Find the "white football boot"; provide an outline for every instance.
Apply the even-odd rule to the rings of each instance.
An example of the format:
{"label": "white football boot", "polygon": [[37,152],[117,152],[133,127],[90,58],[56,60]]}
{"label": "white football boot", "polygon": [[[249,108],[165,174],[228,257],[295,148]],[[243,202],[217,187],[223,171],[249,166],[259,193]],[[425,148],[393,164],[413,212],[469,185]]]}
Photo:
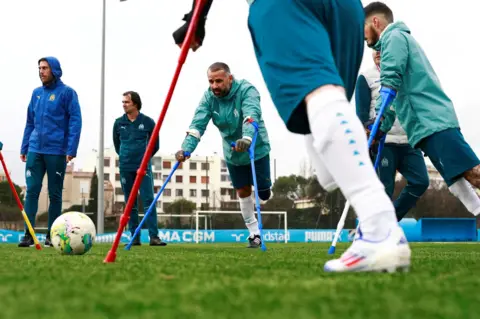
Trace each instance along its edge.
{"label": "white football boot", "polygon": [[398,270],[407,272],[410,266],[411,252],[403,230],[400,226],[396,226],[390,230],[388,235],[384,240],[378,241],[371,241],[364,239],[360,228],[357,229],[353,243],[342,255],[339,259],[330,260],[324,265],[324,270],[328,272],[388,272],[392,273]]}

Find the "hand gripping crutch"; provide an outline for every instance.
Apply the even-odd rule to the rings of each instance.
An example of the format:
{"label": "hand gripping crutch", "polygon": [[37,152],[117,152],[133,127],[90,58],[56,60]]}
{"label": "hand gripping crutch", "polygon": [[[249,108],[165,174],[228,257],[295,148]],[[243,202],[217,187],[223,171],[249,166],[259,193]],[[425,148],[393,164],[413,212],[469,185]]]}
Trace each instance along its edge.
{"label": "hand gripping crutch", "polygon": [[[266,251],[266,247],[265,242],[262,235],[262,228],[263,228],[261,215],[260,204],[258,193],[258,188],[256,176],[255,165],[255,160],[254,151],[257,137],[258,133],[258,124],[250,118],[248,122],[254,126],[255,130],[254,136],[251,144],[248,151],[251,164],[253,182],[254,184],[254,188],[256,204],[256,208],[258,217],[258,223],[261,241],[261,247],[262,251]],[[233,141],[230,146],[235,147],[235,143]]]}
{"label": "hand gripping crutch", "polygon": [[[134,240],[138,234],[140,232],[143,225],[147,219],[149,215],[155,206],[160,196],[163,192],[166,186],[170,180],[176,170],[179,166],[181,162],[177,161],[165,181],[158,193],[150,205],[147,211],[142,219],[140,223],[137,227],[127,246],[126,245],[125,250],[130,250]],[[191,153],[187,152],[183,152],[185,157],[189,157]]]}
{"label": "hand gripping crutch", "polygon": [[[375,136],[378,130],[380,125],[381,119],[385,111],[387,106],[391,104],[392,93],[391,89],[387,89],[381,88],[380,93],[384,95],[387,94],[386,98],[382,98],[382,102],[381,106],[374,123],[368,140],[368,148],[370,148],[373,142]],[[347,201],[337,226],[336,232],[333,240],[331,246],[328,251],[328,254],[334,254],[335,252],[337,242],[341,232],[344,226],[348,211],[350,207],[349,201]],[[375,170],[377,169],[380,161],[381,153],[383,149],[383,145],[385,140],[385,135],[379,142],[379,147],[375,163]]]}

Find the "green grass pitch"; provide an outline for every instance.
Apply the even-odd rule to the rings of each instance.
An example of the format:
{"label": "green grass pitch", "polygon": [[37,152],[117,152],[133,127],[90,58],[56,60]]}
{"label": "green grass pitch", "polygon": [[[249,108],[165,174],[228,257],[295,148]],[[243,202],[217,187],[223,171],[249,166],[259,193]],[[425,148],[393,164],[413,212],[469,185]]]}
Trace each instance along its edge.
{"label": "green grass pitch", "polygon": [[[132,247],[132,251],[125,251],[123,244],[119,246],[116,263],[104,265],[103,260],[111,244],[98,244],[85,256],[61,256],[52,247],[39,251],[4,244],[0,246],[0,319],[49,318],[143,318],[230,318],[270,319],[283,318],[305,319],[310,318],[367,318],[371,319],[412,318],[480,318],[480,244],[412,244],[413,262],[410,274],[331,274],[323,272],[324,262],[330,258],[327,254],[329,244],[269,244],[267,252],[246,249],[244,244],[171,244],[166,247]],[[338,255],[346,248],[346,244],[339,244]]]}

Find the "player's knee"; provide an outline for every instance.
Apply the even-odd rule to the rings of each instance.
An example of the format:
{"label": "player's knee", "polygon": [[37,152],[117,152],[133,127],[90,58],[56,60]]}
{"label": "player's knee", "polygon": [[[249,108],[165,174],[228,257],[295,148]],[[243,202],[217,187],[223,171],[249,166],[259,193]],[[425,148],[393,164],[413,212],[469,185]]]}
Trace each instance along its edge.
{"label": "player's knee", "polygon": [[427,178],[420,180],[412,184],[410,188],[410,192],[414,194],[415,196],[420,197],[426,192],[429,186],[429,179]]}
{"label": "player's knee", "polygon": [[266,189],[264,190],[259,190],[258,194],[260,199],[264,201],[268,201],[266,200],[270,199],[271,194],[271,190],[270,189]]}
{"label": "player's knee", "polygon": [[330,192],[332,192],[339,188],[338,187],[338,186],[330,175],[328,178],[326,178],[322,176],[317,176],[319,183],[325,191]]}
{"label": "player's knee", "polygon": [[471,184],[478,188],[480,187],[480,165],[478,165],[467,171],[463,174],[465,179]]}
{"label": "player's knee", "polygon": [[38,199],[41,191],[42,185],[41,183],[33,183],[29,184],[27,183],[26,197],[30,199]]}
{"label": "player's knee", "polygon": [[236,190],[239,197],[241,198],[245,198],[251,196],[251,186],[247,186],[240,188]]}

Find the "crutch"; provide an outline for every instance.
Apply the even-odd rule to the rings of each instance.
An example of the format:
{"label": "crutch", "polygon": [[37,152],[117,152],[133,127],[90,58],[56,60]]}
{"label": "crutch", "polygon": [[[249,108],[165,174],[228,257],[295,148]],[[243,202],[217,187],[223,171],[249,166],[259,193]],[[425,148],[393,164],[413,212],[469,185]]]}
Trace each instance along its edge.
{"label": "crutch", "polygon": [[0,160],[2,164],[3,168],[12,192],[14,196],[18,206],[22,214],[24,220],[27,226],[28,230],[34,241],[35,246],[37,250],[41,250],[42,249],[40,244],[36,236],[32,226],[30,222],[18,195],[10,176],[3,157],[2,153],[0,151]]}
{"label": "crutch", "polygon": [[[134,239],[138,234],[140,232],[143,225],[147,219],[149,215],[155,206],[160,196],[163,192],[166,186],[170,180],[176,170],[179,166],[181,162],[177,161],[166,179],[164,183],[145,214],[140,223],[137,227],[130,241],[126,247],[125,246],[125,250],[130,250],[131,247],[133,243]],[[185,157],[189,157],[191,153],[187,152],[183,152]]]}
{"label": "crutch", "polygon": [[[254,126],[255,130],[254,136],[251,144],[248,151],[250,159],[254,186],[255,197],[256,203],[256,207],[258,218],[258,223],[261,241],[261,247],[262,251],[266,251],[266,246],[262,236],[262,228],[263,228],[261,215],[260,204],[258,193],[258,188],[256,176],[255,165],[255,158],[254,153],[255,145],[258,133],[258,124],[251,119],[247,121]],[[233,141],[230,146],[235,147],[235,143]]]}

